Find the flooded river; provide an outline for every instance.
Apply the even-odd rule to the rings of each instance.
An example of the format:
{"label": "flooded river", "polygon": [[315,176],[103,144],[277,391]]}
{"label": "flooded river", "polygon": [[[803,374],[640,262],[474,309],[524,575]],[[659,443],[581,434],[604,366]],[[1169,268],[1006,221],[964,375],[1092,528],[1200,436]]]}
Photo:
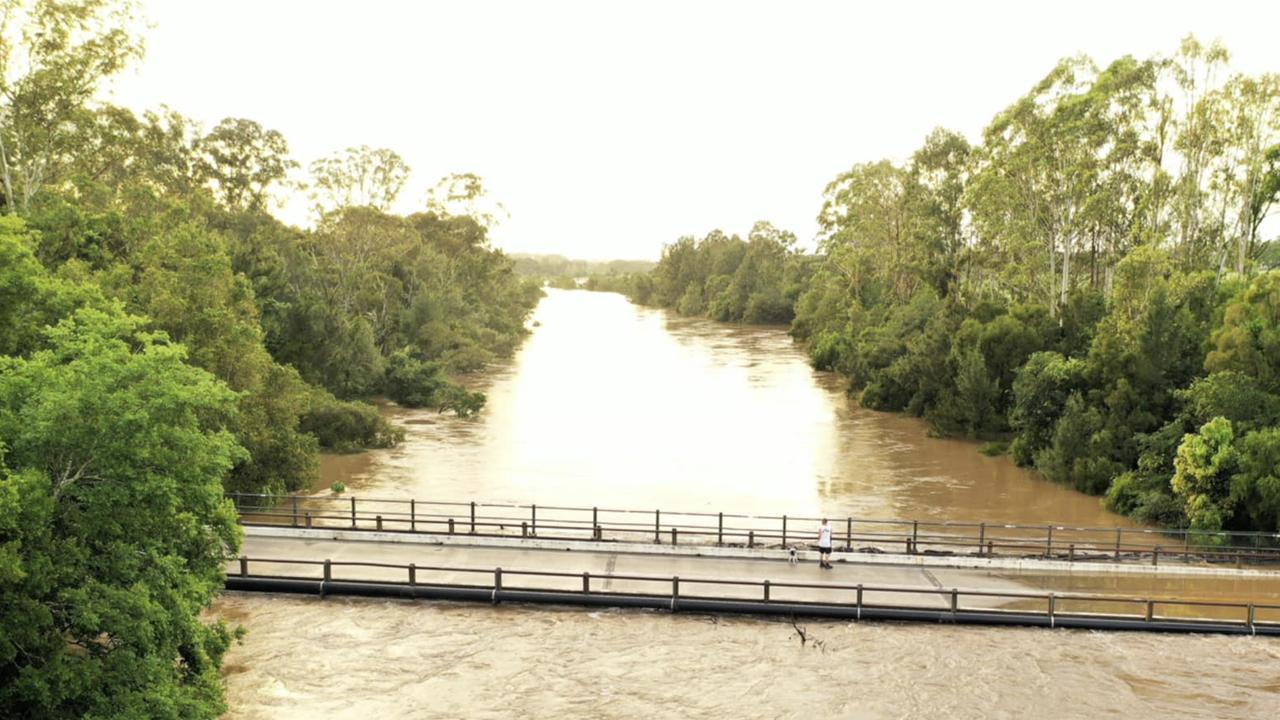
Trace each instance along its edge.
{"label": "flooded river", "polygon": [[840,377],[813,371],[783,328],[726,325],[636,306],[615,294],[551,290],[533,315],[538,325],[514,360],[491,375],[483,385],[489,404],[476,420],[462,420],[428,411],[387,411],[406,432],[406,442],[394,450],[325,459],[323,488],[338,480],[359,496],[700,511],[897,518],[1069,523],[1074,525],[1129,526],[1128,520],[1105,512],[1098,499],[1055,485],[1013,465],[1007,458],[982,456],[971,443],[929,437],[927,425],[916,419],[861,409],[847,399]]}
{"label": "flooded river", "polygon": [[[807,644],[786,621],[637,612],[230,595],[220,598],[213,613],[250,630],[243,644],[231,649],[225,671],[232,718],[634,718],[1022,718],[1263,718],[1280,714],[1280,644],[1273,639],[832,622],[806,623]],[[728,326],[635,307],[616,294],[552,291],[535,312],[538,325],[516,358],[483,381],[489,404],[479,418],[467,421],[423,411],[387,410],[408,436],[396,450],[325,459],[323,485],[340,480],[359,496],[764,513],[1130,526],[1091,498],[1043,481],[1002,458],[984,457],[970,443],[932,438],[918,420],[861,410],[846,399],[840,378],[813,371],[782,329]],[[1081,578],[1080,590],[1108,589]]]}

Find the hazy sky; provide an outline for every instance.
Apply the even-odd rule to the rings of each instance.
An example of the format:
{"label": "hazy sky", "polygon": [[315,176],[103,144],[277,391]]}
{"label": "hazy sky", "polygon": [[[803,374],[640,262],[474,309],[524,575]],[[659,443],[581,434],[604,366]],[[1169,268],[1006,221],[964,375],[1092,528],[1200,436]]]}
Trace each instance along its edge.
{"label": "hazy sky", "polygon": [[[1250,2],[845,2],[430,2],[286,0],[143,0],[151,23],[146,61],[115,83],[115,100],[140,110],[164,103],[210,127],[225,116],[246,117],[283,132],[300,164],[359,143],[396,150],[414,170],[396,208],[408,212],[423,206],[426,189],[447,172],[476,172],[511,215],[494,233],[495,244],[513,252],[555,252],[582,258],[656,258],[665,242],[716,228],[744,234],[756,219],[767,219],[810,240],[825,184],[856,162],[907,158],[933,126],[947,126],[975,139],[994,114],[1028,90],[1059,58],[1083,51],[1103,63],[1127,53],[1140,57],[1173,50],[1186,32],[1223,40],[1233,52],[1233,68],[1249,72],[1280,71],[1280,3]],[[305,203],[297,202],[279,213],[292,223],[306,222]]]}

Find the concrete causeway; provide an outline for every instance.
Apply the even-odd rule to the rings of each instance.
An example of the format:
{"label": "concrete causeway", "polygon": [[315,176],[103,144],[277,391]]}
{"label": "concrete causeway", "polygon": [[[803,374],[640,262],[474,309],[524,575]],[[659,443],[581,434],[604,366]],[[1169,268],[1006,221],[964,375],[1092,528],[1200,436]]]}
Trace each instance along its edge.
{"label": "concrete causeway", "polygon": [[[415,564],[418,584],[492,585],[494,568],[503,569],[503,588],[580,591],[584,572],[595,592],[670,593],[672,576],[679,576],[682,595],[760,600],[762,580],[769,580],[771,601],[853,603],[857,584],[893,590],[865,592],[865,604],[944,608],[951,606],[950,590],[1072,594],[1280,604],[1280,572],[1252,569],[1177,567],[1073,563],[1004,558],[966,558],[836,552],[834,570],[819,569],[814,552],[800,551],[798,564],[789,563],[786,550],[654,545],[457,536],[252,526],[246,528],[242,556],[249,558],[248,574],[321,579],[322,566],[266,562],[270,560],[333,561],[332,579],[407,582],[406,565]],[[964,596],[963,606],[973,608],[1026,608],[1030,601],[1013,598]],[[1071,608],[1065,600],[1060,611],[1140,612],[1140,608],[1080,600]],[[559,577],[520,575],[521,571],[566,573]],[[607,579],[600,576],[645,576],[656,580]],[[347,566],[350,562],[390,564],[398,567]],[[227,565],[229,575],[241,572],[238,559]],[[845,587],[790,588],[787,583]],[[1258,620],[1280,620],[1279,611]],[[1203,616],[1218,615],[1210,608]]]}

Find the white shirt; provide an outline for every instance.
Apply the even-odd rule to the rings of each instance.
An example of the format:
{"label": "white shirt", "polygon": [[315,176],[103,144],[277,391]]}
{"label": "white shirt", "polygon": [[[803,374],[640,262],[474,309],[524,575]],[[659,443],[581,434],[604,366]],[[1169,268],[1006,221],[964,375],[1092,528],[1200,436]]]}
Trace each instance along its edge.
{"label": "white shirt", "polygon": [[831,547],[831,529],[830,525],[824,525],[820,527],[819,538],[819,547]]}

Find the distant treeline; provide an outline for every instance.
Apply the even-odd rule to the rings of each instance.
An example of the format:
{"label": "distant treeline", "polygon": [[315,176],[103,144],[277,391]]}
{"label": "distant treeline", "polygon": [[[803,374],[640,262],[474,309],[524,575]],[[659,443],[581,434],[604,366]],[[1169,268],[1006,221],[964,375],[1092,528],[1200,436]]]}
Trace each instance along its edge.
{"label": "distant treeline", "polygon": [[816,255],[796,254],[789,234],[759,223],[745,241],[718,231],[669,244],[655,270],[614,281],[636,301],[733,322],[789,322],[793,335],[807,345],[814,366],[847,375],[851,392],[868,408],[908,412],[926,418],[939,433],[990,439],[993,451],[1007,446],[1016,462],[1087,493],[1104,494],[1107,507],[1148,522],[1205,529],[1280,530],[1280,269],[1280,242],[1262,236],[1280,190],[1280,76],[1228,74],[1226,50],[1188,38],[1172,57],[1122,58],[1102,68],[1085,56],[1062,61],[1024,96],[996,115],[976,146],[955,132],[939,129],[902,165],[886,160],[855,165],[828,184],[818,218],[821,231]]}
{"label": "distant treeline", "polygon": [[602,276],[649,272],[656,266],[656,262],[645,260],[620,260],[598,261],[568,259],[560,255],[550,254],[529,254],[511,253],[516,274],[547,280],[555,278],[582,278],[594,275]]}

